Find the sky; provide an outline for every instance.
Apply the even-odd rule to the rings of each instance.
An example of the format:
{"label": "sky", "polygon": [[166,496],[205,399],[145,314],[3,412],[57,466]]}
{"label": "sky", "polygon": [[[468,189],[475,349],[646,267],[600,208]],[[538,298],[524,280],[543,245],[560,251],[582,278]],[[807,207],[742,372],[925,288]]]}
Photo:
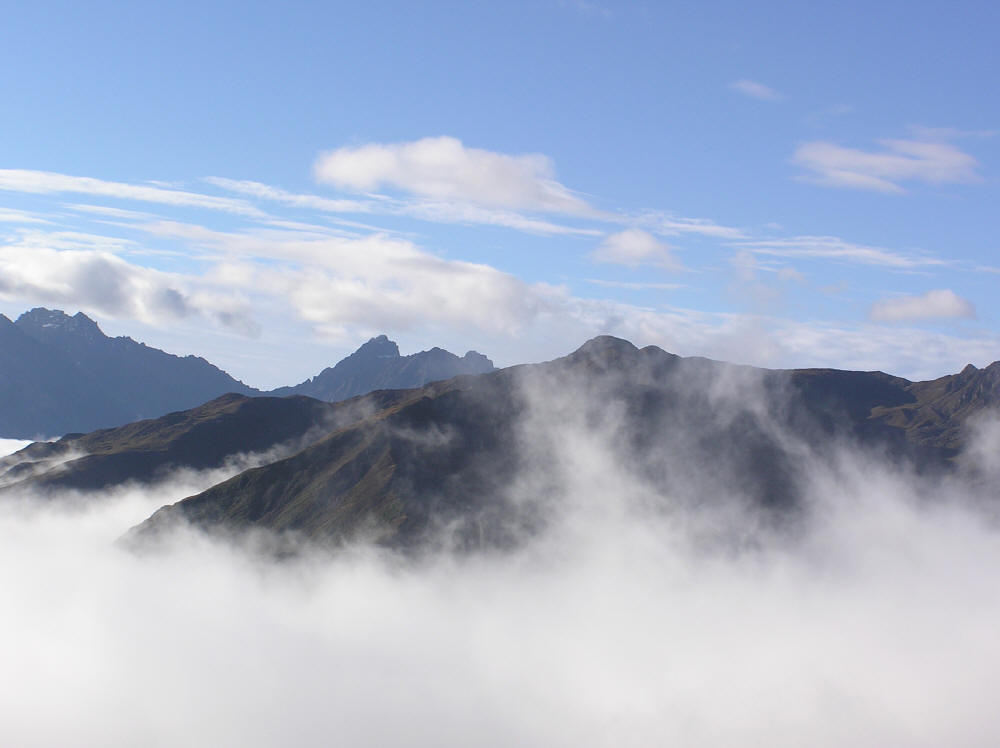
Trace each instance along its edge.
{"label": "sky", "polygon": [[127,335],[174,353],[202,355],[252,386],[271,387],[303,381],[381,332],[398,341],[404,354],[438,345],[455,352],[478,349],[501,366],[562,356],[599,333],[680,353],[773,367],[874,368],[920,380],[1000,360],[1000,247],[994,225],[1000,189],[1000,111],[995,43],[1000,7],[988,2],[689,3],[538,0],[494,3],[22,3],[6,9],[0,42],[0,312],[12,318],[35,305],[87,313],[110,335]]}

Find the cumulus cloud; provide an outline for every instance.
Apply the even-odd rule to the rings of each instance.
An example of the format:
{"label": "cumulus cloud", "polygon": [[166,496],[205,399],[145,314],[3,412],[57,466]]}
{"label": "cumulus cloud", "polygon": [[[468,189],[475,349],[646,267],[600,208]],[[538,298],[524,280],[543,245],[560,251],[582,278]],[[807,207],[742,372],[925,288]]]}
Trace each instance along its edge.
{"label": "cumulus cloud", "polygon": [[805,143],[796,150],[792,161],[808,171],[807,179],[822,185],[896,193],[904,192],[903,183],[916,182],[931,184],[961,183],[979,181],[977,160],[950,143],[930,140],[880,139],[881,150],[864,151],[823,141]]}
{"label": "cumulus cloud", "polygon": [[740,79],[730,84],[731,89],[745,96],[759,100],[766,101],[775,101],[782,98],[781,94],[772,88],[753,80],[747,79]]}
{"label": "cumulus cloud", "polygon": [[101,250],[59,250],[41,246],[0,246],[0,298],[29,300],[33,303],[83,309],[115,318],[129,318],[153,324],[159,324],[205,313],[240,334],[257,334],[259,327],[248,315],[244,304],[240,299],[197,287],[198,281],[133,264],[110,252]]}
{"label": "cumulus cloud", "polygon": [[682,268],[668,244],[659,240],[652,234],[641,229],[632,228],[608,236],[590,256],[594,261],[602,263],[619,264],[634,267],[645,264],[659,266],[673,271]]}
{"label": "cumulus cloud", "polygon": [[916,296],[901,296],[884,299],[875,303],[870,310],[870,319],[877,322],[908,322],[934,320],[971,319],[976,318],[976,310],[972,303],[956,294],[949,289],[935,289]]}
{"label": "cumulus cloud", "polygon": [[324,153],[316,161],[314,169],[318,181],[346,189],[368,192],[388,186],[423,198],[511,209],[582,215],[595,212],[588,204],[556,180],[552,160],[541,154],[510,155],[468,147],[453,136],[427,137],[409,143],[383,144],[373,143],[355,147],[345,147]]}
{"label": "cumulus cloud", "polygon": [[539,284],[530,284],[487,265],[442,259],[421,251],[408,242],[374,239],[329,247],[347,260],[335,269],[315,267],[304,271],[290,270],[274,275],[268,283],[290,299],[302,317],[326,333],[342,338],[346,329],[409,331],[423,327],[440,325],[454,329],[512,336],[547,310],[554,311],[562,294],[558,289]]}
{"label": "cumulus cloud", "polygon": [[451,260],[432,254],[406,239],[379,233],[358,237],[318,236],[298,231],[256,232],[222,232],[195,225],[160,220],[137,227],[157,236],[184,238],[201,244],[207,252],[229,258],[215,263],[207,280],[288,302],[301,316],[326,336],[341,339],[354,335],[390,331],[407,331],[436,326],[512,336],[541,315],[558,309],[565,291],[545,284],[530,284],[486,264]]}

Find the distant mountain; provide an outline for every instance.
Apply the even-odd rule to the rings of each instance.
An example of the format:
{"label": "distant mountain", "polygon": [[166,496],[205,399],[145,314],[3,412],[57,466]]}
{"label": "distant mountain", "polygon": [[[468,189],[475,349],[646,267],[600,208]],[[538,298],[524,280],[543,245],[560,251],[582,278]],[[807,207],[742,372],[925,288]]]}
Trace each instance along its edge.
{"label": "distant mountain", "polygon": [[280,388],[268,393],[275,396],[302,395],[328,401],[337,401],[383,389],[405,389],[419,387],[431,382],[449,379],[462,374],[479,374],[493,372],[495,368],[491,360],[478,352],[470,351],[461,357],[437,347],[407,356],[401,356],[397,344],[383,335],[371,339],[355,352],[332,367],[327,368],[313,378],[294,386]]}
{"label": "distant mountain", "polygon": [[395,344],[383,335],[369,341],[351,355],[307,382],[265,393],[248,386],[198,356],[176,356],[124,337],[109,338],[94,321],[82,313],[70,316],[61,311],[36,307],[13,322],[0,314],[0,437],[33,438],[108,428],[193,407],[228,393],[280,396],[304,395],[331,402],[380,389],[411,388],[458,375],[494,371],[494,366],[487,357],[471,351],[461,358],[439,348],[403,357]]}
{"label": "distant mountain", "polygon": [[71,317],[59,310],[36,308],[22,315],[14,322],[0,314],[0,436],[25,438],[89,431],[189,408],[228,392],[249,394],[257,392],[201,358],[193,356],[178,357],[125,337],[108,338],[93,320],[80,312]]}

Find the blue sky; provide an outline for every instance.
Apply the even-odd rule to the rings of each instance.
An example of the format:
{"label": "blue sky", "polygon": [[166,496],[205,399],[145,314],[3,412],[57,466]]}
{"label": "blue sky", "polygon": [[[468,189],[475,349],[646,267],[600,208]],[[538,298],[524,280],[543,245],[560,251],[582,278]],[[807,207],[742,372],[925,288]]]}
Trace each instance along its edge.
{"label": "blue sky", "polygon": [[883,370],[921,379],[1000,359],[1000,244],[995,227],[1000,116],[995,41],[1000,15],[995,3],[662,3],[538,0],[522,3],[32,3],[8,8],[0,37],[0,309],[11,317],[37,304],[87,312],[110,334],[127,334],[173,352],[201,354],[252,385],[273,386],[302,380],[382,331],[399,341],[404,353],[438,345],[460,352],[476,347],[503,365],[560,356],[595,334],[610,333],[673,351],[775,367],[819,365]]}

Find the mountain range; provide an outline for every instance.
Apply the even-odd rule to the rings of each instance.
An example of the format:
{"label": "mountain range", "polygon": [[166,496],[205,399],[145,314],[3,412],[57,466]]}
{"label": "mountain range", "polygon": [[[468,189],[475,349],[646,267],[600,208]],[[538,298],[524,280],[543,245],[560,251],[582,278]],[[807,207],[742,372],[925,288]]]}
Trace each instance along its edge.
{"label": "mountain range", "polygon": [[378,391],[332,404],[303,397],[253,398],[233,394],[167,417],[29,447],[0,462],[0,493],[73,487],[95,489],[130,480],[152,480],[172,466],[210,467],[237,453],[285,445],[255,467],[159,511],[130,533],[131,542],[141,542],[180,522],[223,533],[265,530],[326,545],[363,536],[398,549],[444,542],[461,547],[504,546],[544,526],[568,490],[622,492],[624,481],[645,501],[701,505],[732,495],[771,523],[794,522],[816,465],[835,466],[838,450],[851,449],[930,475],[961,472],[964,446],[976,417],[1000,405],[1000,363],[920,383],[882,373],[826,369],[768,370],[673,355],[653,346],[639,349],[626,341],[605,336],[593,339],[568,356],[546,363],[511,367],[479,375],[466,375],[408,390]]}
{"label": "mountain range", "polygon": [[383,336],[375,337],[350,356],[306,382],[266,393],[246,385],[198,356],[176,356],[124,337],[108,338],[94,321],[82,313],[70,316],[59,310],[36,308],[19,316],[15,322],[0,314],[0,436],[11,438],[34,438],[84,432],[116,426],[193,407],[224,394],[263,395],[306,395],[331,402],[383,388],[410,388],[460,374],[493,371],[493,363],[486,357],[471,350],[462,358],[438,348],[402,357],[396,344]]}

